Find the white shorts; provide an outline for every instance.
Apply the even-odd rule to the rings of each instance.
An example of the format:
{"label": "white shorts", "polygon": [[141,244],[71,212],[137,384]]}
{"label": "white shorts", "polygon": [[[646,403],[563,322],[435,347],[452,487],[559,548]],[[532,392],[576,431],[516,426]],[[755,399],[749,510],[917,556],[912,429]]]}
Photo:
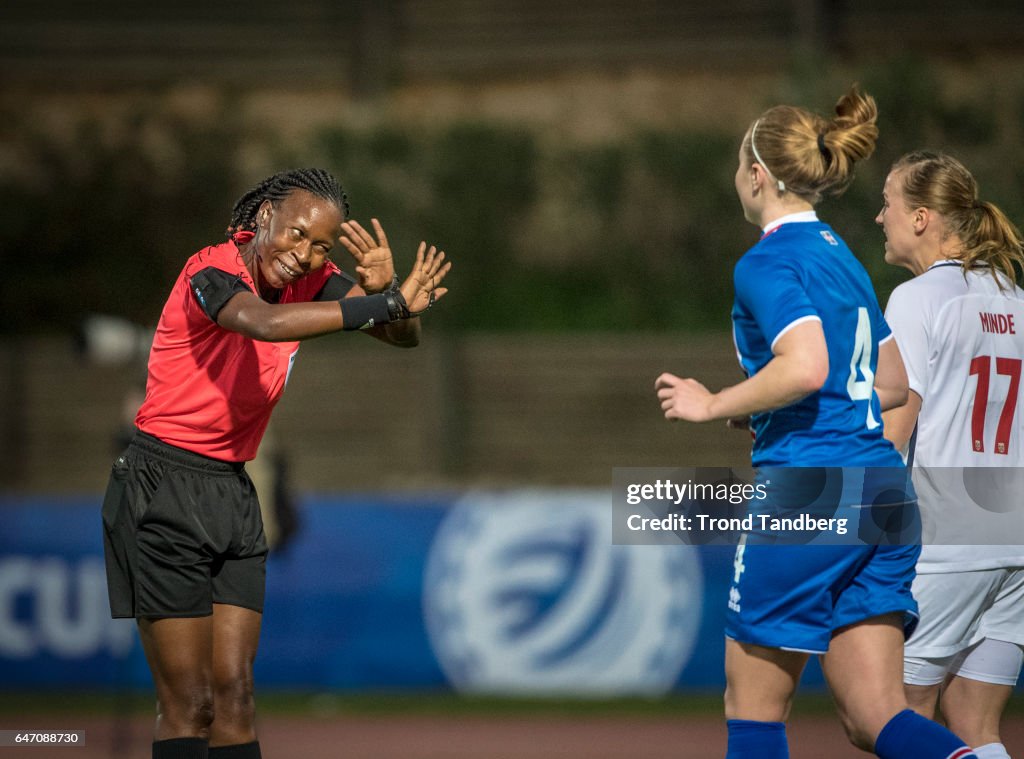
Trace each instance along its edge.
{"label": "white shorts", "polygon": [[[905,647],[905,682],[924,685],[943,681],[939,671],[954,673],[965,664],[963,656],[957,656],[979,642],[987,639],[1024,646],[1024,570],[1016,567],[966,572],[917,575],[912,590],[920,608],[921,623]],[[991,680],[985,676],[976,679]],[[924,667],[926,661],[933,666]]]}
{"label": "white shorts", "polygon": [[1011,687],[1015,686],[1024,662],[1024,649],[1019,644],[989,639],[983,639],[960,653],[947,657],[932,659],[908,657],[904,659],[904,682],[909,685],[928,686],[941,685],[949,675],[954,675],[971,680]]}

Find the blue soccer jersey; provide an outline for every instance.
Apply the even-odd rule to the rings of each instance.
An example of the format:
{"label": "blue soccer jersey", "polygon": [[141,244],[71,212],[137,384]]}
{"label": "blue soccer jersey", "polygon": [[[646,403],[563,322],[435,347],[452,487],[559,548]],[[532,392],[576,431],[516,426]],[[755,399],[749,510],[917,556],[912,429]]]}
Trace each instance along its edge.
{"label": "blue soccer jersey", "polygon": [[[735,269],[734,338],[740,362],[749,377],[759,372],[773,357],[772,346],[790,329],[811,319],[821,322],[828,352],[829,372],[822,389],[787,407],[753,415],[750,423],[755,436],[752,461],[763,477],[772,481],[773,502],[759,505],[785,510],[804,508],[800,497],[790,498],[795,484],[797,496],[812,486],[827,467],[862,476],[864,486],[822,492],[810,510],[914,503],[912,493],[888,486],[891,476],[906,487],[902,458],[882,435],[881,407],[873,386],[880,344],[892,338],[866,272],[835,232],[809,211],[771,229],[738,262]],[[872,521],[861,519],[856,532],[863,545],[779,545],[775,535],[752,533],[738,546],[726,617],[725,634],[734,640],[770,647],[817,653],[827,652],[834,630],[883,614],[902,613],[906,635],[914,628],[917,607],[909,591],[920,546],[873,542]]]}
{"label": "blue soccer jersey", "polygon": [[882,435],[880,403],[873,387],[880,343],[892,338],[867,274],[847,246],[829,226],[816,219],[782,224],[767,233],[737,263],[734,273],[735,300],[732,315],[734,339],[740,363],[749,377],[761,370],[773,357],[772,347],[790,328],[809,320],[821,321],[828,349],[829,373],[823,388],[790,406],[753,415],[750,423],[755,438],[751,460],[754,466],[902,466],[902,461],[892,445]]}

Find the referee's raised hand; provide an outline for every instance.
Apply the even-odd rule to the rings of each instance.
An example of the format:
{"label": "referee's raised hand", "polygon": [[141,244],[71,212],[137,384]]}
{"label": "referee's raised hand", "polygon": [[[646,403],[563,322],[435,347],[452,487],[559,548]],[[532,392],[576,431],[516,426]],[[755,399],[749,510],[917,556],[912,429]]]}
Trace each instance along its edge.
{"label": "referee's raised hand", "polygon": [[399,288],[410,312],[414,315],[427,309],[448,292],[448,288],[439,286],[451,268],[451,261],[445,261],[445,253],[432,245],[428,249],[425,242],[421,242],[418,248],[415,263],[409,275]]}
{"label": "referee's raised hand", "polygon": [[344,233],[339,240],[356,261],[355,271],[359,278],[359,284],[367,294],[383,292],[391,286],[395,273],[392,254],[386,235],[378,219],[372,218],[371,223],[376,234],[376,239],[355,220],[344,222],[341,226]]}

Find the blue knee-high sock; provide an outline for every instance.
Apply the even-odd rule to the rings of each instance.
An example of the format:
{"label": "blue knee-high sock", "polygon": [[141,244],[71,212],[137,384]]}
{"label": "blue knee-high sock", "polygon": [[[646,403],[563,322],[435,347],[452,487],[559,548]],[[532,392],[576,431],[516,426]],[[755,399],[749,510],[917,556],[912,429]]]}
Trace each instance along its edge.
{"label": "blue knee-high sock", "polygon": [[766,722],[732,719],[727,721],[728,733],[728,746],[726,759],[789,759],[789,753],[784,722]]}
{"label": "blue knee-high sock", "polygon": [[874,751],[876,755],[882,759],[977,759],[976,755],[961,739],[944,727],[907,709],[894,716],[885,726],[877,738]]}

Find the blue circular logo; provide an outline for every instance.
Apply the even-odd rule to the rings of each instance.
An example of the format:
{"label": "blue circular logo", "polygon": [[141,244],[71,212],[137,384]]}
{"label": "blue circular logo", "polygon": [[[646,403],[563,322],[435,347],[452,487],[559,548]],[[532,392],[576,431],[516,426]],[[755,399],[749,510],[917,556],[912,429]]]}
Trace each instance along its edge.
{"label": "blue circular logo", "polygon": [[703,582],[699,560],[693,547],[673,545],[612,545],[611,492],[517,491],[505,494],[469,494],[458,502],[446,518],[432,544],[425,576],[424,609],[430,642],[448,679],[458,690],[489,693],[636,694],[654,695],[670,690],[690,657],[700,624]]}

